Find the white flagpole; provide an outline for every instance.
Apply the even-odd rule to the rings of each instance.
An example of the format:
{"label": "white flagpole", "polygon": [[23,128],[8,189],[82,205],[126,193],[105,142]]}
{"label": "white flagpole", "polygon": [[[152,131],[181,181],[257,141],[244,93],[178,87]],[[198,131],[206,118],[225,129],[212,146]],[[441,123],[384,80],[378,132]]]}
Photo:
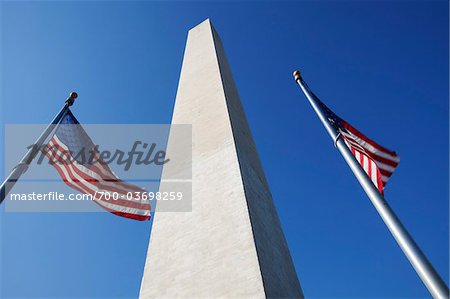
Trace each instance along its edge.
{"label": "white flagpole", "polygon": [[367,175],[336,130],[330,123],[321,107],[306,87],[299,71],[297,69],[293,74],[295,80],[305,95],[340,152],[356,177],[398,244],[429,291],[434,298],[449,298],[449,289],[418,246],[413,239],[394,212]]}

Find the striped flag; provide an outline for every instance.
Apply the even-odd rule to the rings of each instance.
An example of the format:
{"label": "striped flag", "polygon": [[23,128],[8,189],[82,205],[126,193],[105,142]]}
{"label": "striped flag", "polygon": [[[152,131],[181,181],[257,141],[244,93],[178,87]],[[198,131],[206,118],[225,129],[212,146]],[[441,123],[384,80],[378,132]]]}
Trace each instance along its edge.
{"label": "striped flag", "polygon": [[390,150],[380,145],[360,132],[344,120],[339,117],[333,112],[311,92],[311,93],[324,111],[328,120],[342,137],[354,156],[371,180],[373,184],[377,187],[381,194],[383,194],[383,190],[399,163],[400,159],[396,152]]}
{"label": "striped flag", "polygon": [[379,190],[382,193],[389,179],[400,162],[399,156],[393,151],[389,150],[370,139],[346,122],[341,120],[342,127],[340,130],[345,142],[360,164],[371,179],[374,184]]}
{"label": "striped flag", "polygon": [[94,144],[72,113],[69,110],[66,116],[62,119],[53,136],[43,151],[58,172],[65,183],[72,188],[82,193],[92,195],[93,200],[104,209],[116,215],[137,220],[149,220],[151,208],[148,200],[144,200],[146,191],[141,188],[123,181],[113,172],[107,164],[102,161]]}

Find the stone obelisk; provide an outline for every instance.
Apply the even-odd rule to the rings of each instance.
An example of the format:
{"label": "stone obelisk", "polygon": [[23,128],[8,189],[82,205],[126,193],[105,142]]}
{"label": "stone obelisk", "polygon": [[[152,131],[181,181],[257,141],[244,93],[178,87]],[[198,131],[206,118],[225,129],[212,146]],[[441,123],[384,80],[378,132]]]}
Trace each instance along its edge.
{"label": "stone obelisk", "polygon": [[[224,51],[220,38],[208,19],[189,31],[172,120],[172,124],[192,124],[192,212],[156,212],[154,219],[140,293],[140,298],[233,298],[240,297],[263,298],[294,298],[303,297],[302,292],[287,244],[257,152]],[[169,135],[168,154],[171,145]],[[163,169],[162,184],[165,175]]]}

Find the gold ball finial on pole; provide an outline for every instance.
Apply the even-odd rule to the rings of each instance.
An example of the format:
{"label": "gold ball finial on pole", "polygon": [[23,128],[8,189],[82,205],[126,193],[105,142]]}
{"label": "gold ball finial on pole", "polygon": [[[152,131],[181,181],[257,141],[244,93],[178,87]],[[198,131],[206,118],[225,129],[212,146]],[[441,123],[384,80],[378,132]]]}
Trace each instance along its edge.
{"label": "gold ball finial on pole", "polygon": [[71,92],[69,98],[73,99],[74,101],[78,96],[79,95],[75,92]]}
{"label": "gold ball finial on pole", "polygon": [[71,92],[69,96],[66,100],[65,103],[66,101],[66,107],[68,107],[72,106],[75,100],[78,96],[79,95],[75,92]]}
{"label": "gold ball finial on pole", "polygon": [[295,81],[297,81],[301,79],[301,74],[299,70],[295,70],[293,73],[293,74]]}

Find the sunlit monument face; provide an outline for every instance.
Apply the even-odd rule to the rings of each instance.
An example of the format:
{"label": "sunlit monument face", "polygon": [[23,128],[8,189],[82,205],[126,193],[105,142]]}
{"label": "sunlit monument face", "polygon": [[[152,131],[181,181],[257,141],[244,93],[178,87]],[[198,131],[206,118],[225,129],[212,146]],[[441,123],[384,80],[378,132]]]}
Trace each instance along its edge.
{"label": "sunlit monument face", "polygon": [[[182,297],[186,298],[245,297],[259,298],[264,297],[302,297],[301,289],[272,199],[226,58],[221,42],[210,21],[207,20],[189,31],[173,116],[173,124],[192,124],[192,212],[165,212],[156,210],[140,294],[141,298],[155,298]],[[164,168],[160,190],[170,189],[170,180],[166,180]],[[176,149],[171,147],[170,135],[167,152],[168,157]]]}

